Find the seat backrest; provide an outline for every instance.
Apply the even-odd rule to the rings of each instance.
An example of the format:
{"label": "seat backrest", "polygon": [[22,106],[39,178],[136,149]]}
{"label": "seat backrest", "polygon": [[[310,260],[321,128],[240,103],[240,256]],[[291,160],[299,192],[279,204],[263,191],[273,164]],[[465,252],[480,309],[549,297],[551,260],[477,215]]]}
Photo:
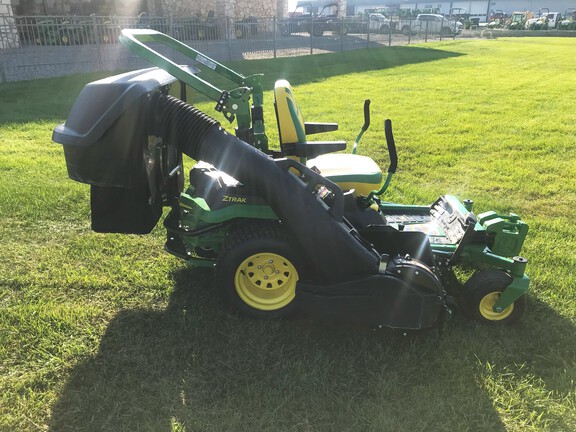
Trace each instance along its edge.
{"label": "seat backrest", "polygon": [[302,114],[295,100],[290,83],[286,80],[277,80],[274,88],[275,106],[279,135],[281,144],[298,143],[302,143],[306,142],[305,125]]}

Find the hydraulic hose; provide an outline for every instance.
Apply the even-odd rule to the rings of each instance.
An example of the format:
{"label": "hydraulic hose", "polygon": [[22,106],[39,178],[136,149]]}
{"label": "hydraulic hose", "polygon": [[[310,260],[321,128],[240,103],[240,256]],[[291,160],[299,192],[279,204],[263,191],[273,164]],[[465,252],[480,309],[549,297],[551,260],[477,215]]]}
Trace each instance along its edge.
{"label": "hydraulic hose", "polygon": [[269,156],[222,129],[217,121],[195,108],[175,98],[161,94],[157,99],[155,109],[155,127],[161,131],[162,136],[177,144],[181,151],[192,158],[210,163],[218,169],[234,177],[248,188],[263,196],[300,245],[312,267],[316,276],[327,283],[348,280],[362,275],[377,274],[380,256],[372,249],[366,246],[353,233],[353,229],[344,221],[338,221],[328,212],[325,206],[306,186],[296,175],[280,166]]}

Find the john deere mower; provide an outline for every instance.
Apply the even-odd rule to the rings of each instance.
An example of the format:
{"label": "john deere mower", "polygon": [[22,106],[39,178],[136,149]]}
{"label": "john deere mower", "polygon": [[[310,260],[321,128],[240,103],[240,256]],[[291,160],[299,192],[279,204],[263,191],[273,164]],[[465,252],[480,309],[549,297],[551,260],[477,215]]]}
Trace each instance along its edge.
{"label": "john deere mower", "polygon": [[[519,255],[529,227],[516,215],[487,212],[475,216],[472,201],[460,201],[452,195],[441,196],[431,205],[414,206],[388,202],[383,198],[398,163],[390,119],[385,121],[385,133],[390,162],[386,176],[372,159],[356,154],[359,141],[370,125],[369,101],[364,103],[364,124],[350,153],[343,153],[347,143],[338,141],[308,141],[307,136],[337,129],[337,123],[305,123],[289,82],[277,80],[274,90],[276,117],[280,139],[276,149],[270,149],[264,126],[261,75],[243,76],[182,43],[152,29],[122,30],[120,42],[157,67],[134,71],[90,83],[81,91],[66,122],[53,130],[53,141],[63,144],[69,177],[91,186],[91,224],[96,232],[149,233],[161,218],[164,206],[171,209],[163,221],[167,231],[166,250],[193,266],[214,267],[216,287],[230,305],[245,315],[260,318],[279,318],[300,310],[357,318],[372,325],[415,330],[439,327],[456,307],[480,322],[495,324],[513,323],[524,314],[529,280],[525,273],[527,261]],[[236,125],[234,135],[223,129],[218,121],[187,102],[189,86],[216,101],[215,111]],[[209,70],[233,82],[232,90],[220,90],[200,76]],[[181,66],[158,52],[162,46],[184,56],[191,65]],[[185,187],[183,153],[196,161],[189,172],[189,184]]]}

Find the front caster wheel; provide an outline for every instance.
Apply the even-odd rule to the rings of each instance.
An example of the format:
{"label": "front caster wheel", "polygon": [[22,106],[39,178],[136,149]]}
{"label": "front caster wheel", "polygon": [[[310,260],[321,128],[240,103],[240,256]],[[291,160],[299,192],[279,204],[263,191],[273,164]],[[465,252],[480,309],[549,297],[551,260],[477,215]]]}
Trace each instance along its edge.
{"label": "front caster wheel", "polygon": [[296,310],[296,284],[303,270],[303,266],[294,246],[280,224],[263,223],[245,225],[232,232],[223,244],[216,263],[216,283],[226,302],[241,313],[250,317],[264,319],[284,318]]}
{"label": "front caster wheel", "polygon": [[464,285],[462,293],[463,297],[462,302],[469,317],[477,321],[494,325],[502,325],[514,323],[520,319],[526,310],[526,298],[524,295],[519,298],[513,303],[500,312],[493,311],[493,307],[500,297],[502,293],[511,281],[511,276],[502,271],[494,270],[489,270],[475,273]]}

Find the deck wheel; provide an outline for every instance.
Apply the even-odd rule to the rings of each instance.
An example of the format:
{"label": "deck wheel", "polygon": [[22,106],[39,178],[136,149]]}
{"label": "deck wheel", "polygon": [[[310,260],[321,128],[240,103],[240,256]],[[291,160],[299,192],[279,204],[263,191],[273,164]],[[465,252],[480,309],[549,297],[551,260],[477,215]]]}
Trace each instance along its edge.
{"label": "deck wheel", "polygon": [[502,271],[496,270],[488,270],[475,273],[464,285],[462,292],[462,302],[469,317],[479,322],[497,325],[504,324],[511,324],[521,318],[526,309],[526,298],[524,294],[513,303],[500,312],[494,312],[493,307],[500,297],[502,293],[511,281],[511,276]]}

